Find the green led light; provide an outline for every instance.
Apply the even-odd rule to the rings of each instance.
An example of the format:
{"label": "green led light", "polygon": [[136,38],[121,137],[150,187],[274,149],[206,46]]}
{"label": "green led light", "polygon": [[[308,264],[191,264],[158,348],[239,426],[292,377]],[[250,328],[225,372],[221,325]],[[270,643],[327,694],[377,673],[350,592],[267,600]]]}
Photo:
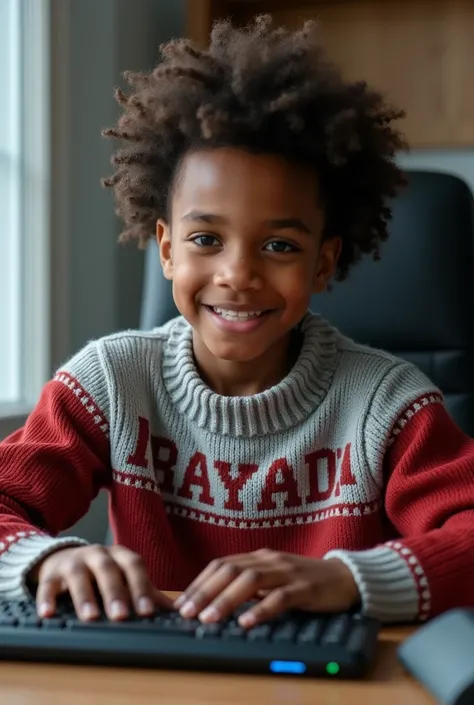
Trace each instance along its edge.
{"label": "green led light", "polygon": [[330,675],[336,675],[340,672],[340,667],[338,663],[334,662],[328,662],[326,666],[326,672]]}

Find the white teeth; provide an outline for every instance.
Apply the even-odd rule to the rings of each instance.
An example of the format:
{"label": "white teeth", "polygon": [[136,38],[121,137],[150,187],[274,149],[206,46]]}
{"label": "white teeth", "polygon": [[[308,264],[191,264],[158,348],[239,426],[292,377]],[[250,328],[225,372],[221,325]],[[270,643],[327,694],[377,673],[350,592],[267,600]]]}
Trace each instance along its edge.
{"label": "white teeth", "polygon": [[213,311],[222,317],[228,320],[247,320],[251,318],[257,317],[261,315],[263,311],[248,311],[248,312],[228,310],[216,307],[213,307]]}

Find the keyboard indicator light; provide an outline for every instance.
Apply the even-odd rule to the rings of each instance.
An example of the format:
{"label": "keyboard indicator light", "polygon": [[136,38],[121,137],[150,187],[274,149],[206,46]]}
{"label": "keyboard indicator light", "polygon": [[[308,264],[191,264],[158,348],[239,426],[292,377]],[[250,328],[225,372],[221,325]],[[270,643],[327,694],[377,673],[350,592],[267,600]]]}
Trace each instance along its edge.
{"label": "keyboard indicator light", "polygon": [[340,667],[338,663],[334,662],[328,662],[326,666],[326,672],[330,675],[336,675],[340,672]]}
{"label": "keyboard indicator light", "polygon": [[302,674],[306,672],[306,666],[303,662],[299,661],[275,661],[270,662],[270,670],[274,673]]}

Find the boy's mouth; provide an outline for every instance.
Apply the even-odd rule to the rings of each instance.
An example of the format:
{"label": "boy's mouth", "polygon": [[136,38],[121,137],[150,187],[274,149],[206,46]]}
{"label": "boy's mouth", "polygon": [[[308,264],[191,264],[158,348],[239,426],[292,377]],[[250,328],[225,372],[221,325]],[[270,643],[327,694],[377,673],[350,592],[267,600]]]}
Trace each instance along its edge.
{"label": "boy's mouth", "polygon": [[217,315],[227,320],[234,321],[245,321],[260,317],[268,311],[242,311],[227,309],[215,306],[208,306],[207,308]]}
{"label": "boy's mouth", "polygon": [[218,306],[204,305],[204,307],[220,330],[228,333],[235,334],[251,333],[264,325],[272,311],[271,309],[253,310],[239,310],[235,308],[227,308],[223,306]]}

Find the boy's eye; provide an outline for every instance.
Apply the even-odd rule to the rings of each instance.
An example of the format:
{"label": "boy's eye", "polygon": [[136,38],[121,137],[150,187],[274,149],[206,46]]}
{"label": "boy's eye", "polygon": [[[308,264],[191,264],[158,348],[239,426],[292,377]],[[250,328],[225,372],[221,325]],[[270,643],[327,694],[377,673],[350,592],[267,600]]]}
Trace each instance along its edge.
{"label": "boy's eye", "polygon": [[272,241],[266,245],[265,249],[269,250],[276,253],[281,253],[294,252],[297,248],[291,244],[287,242],[283,241]]}
{"label": "boy's eye", "polygon": [[203,234],[202,235],[198,235],[192,238],[192,242],[193,242],[200,247],[211,247],[215,246],[218,241],[216,237],[211,235]]}

